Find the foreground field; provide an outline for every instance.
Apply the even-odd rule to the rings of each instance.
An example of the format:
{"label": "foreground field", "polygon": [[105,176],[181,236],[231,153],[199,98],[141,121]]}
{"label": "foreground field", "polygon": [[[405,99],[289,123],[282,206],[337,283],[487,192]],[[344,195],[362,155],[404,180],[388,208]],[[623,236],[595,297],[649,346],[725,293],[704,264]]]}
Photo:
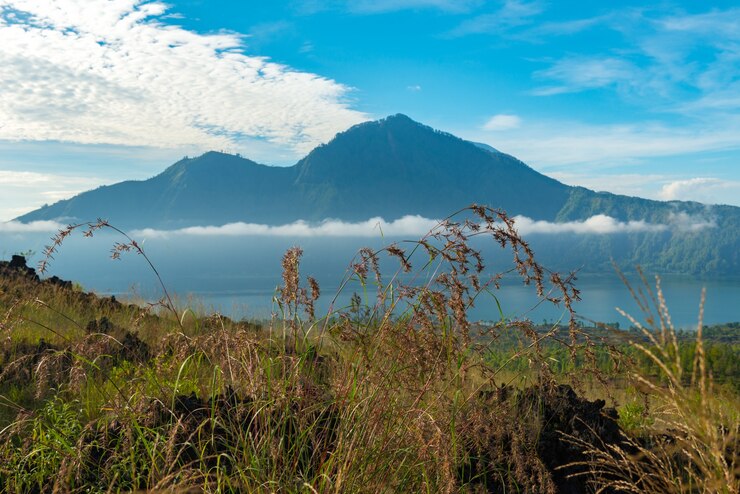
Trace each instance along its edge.
{"label": "foreground field", "polygon": [[[446,222],[406,250],[391,246],[381,253],[361,251],[352,263],[344,285],[378,284],[379,299],[368,301],[358,294],[351,305],[317,317],[312,306],[320,292],[316,282],[299,278],[300,249],[288,250],[283,260],[283,284],[276,295],[276,315],[270,322],[238,322],[216,315],[197,315],[174,307],[166,293],[160,306],[144,307],[97,297],[56,278],[41,280],[20,256],[0,265],[0,329],[4,347],[0,362],[0,482],[3,492],[123,492],[139,490],[182,492],[527,492],[534,493],[647,492],[738,493],[740,481],[737,361],[740,342],[738,325],[704,329],[690,336],[673,332],[660,290],[642,293],[648,320],[629,331],[582,327],[574,313],[568,324],[538,327],[527,321],[506,321],[483,327],[468,321],[466,311],[478,296],[496,293],[498,277],[484,276],[483,260],[466,243],[471,235],[486,235],[513,253],[514,270],[549,303],[569,304],[579,296],[572,278],[545,271],[503,213],[474,207],[478,222]],[[383,254],[396,259],[402,272],[432,272],[431,282],[403,284],[397,276],[385,282],[377,266]],[[144,250],[128,238],[114,247],[114,254]],[[80,227],[92,232],[110,226],[102,222]],[[66,235],[62,235],[49,251],[52,255]]]}

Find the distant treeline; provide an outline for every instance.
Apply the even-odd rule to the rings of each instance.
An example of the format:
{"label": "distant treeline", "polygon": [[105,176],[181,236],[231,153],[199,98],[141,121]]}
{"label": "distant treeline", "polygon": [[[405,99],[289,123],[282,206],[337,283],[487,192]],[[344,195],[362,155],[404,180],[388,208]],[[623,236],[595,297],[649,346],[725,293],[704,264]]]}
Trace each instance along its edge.
{"label": "distant treeline", "polygon": [[[556,375],[565,375],[584,367],[589,359],[595,360],[599,370],[608,375],[619,376],[624,368],[619,362],[628,359],[636,363],[641,375],[660,376],[658,364],[642,352],[636,349],[630,342],[646,343],[647,339],[639,329],[620,330],[613,326],[589,328],[588,332],[596,339],[601,340],[602,344],[595,347],[593,355],[578,354],[575,360],[571,359],[567,348],[556,344],[548,338],[543,340],[540,350]],[[707,366],[715,383],[731,387],[736,391],[740,391],[740,321],[718,325],[706,326],[702,329],[702,339]],[[528,340],[514,328],[503,332],[488,351],[488,360],[495,368],[502,367],[511,371],[525,373],[529,368],[527,353]],[[696,331],[678,331],[677,336],[678,350],[684,379],[690,382],[697,349]],[[550,325],[537,325],[536,330],[544,335],[554,327]],[[512,359],[512,351],[520,351],[523,356]],[[558,329],[567,339],[567,327],[562,327]]]}

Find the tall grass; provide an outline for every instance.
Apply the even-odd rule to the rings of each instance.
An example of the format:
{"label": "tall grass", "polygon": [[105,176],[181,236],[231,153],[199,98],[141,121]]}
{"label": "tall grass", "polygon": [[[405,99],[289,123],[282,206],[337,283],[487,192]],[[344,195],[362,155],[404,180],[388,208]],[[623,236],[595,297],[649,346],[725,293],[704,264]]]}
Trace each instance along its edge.
{"label": "tall grass", "polygon": [[625,437],[625,442],[601,448],[589,447],[587,453],[593,456],[587,465],[597,492],[662,493],[724,493],[728,494],[740,492],[740,461],[739,455],[740,410],[736,396],[728,396],[714,386],[712,377],[708,370],[702,335],[705,291],[701,297],[696,335],[696,349],[690,377],[684,375],[685,366],[679,351],[678,339],[661,286],[660,278],[656,277],[654,291],[640,271],[642,284],[636,288],[623,279],[644,314],[644,323],[620,310],[644,336],[646,343],[633,341],[632,345],[660,369],[658,377],[645,376],[635,366],[631,370],[631,378],[648,393],[653,409],[650,422],[638,437]]}

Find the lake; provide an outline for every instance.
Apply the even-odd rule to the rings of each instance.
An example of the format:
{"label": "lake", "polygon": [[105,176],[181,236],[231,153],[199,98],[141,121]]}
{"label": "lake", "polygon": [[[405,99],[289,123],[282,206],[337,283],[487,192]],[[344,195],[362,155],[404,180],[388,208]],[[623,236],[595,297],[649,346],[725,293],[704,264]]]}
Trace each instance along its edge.
{"label": "lake", "polygon": [[[179,305],[209,312],[217,311],[235,318],[268,318],[274,309],[272,299],[280,280],[280,261],[286,249],[298,243],[305,251],[300,274],[314,276],[322,287],[322,296],[318,303],[319,312],[328,310],[353,256],[362,245],[378,249],[392,240],[388,238],[306,238],[294,239],[279,237],[185,237],[148,239],[144,244],[147,253],[159,271],[169,291],[175,294]],[[84,288],[102,294],[156,301],[161,295],[157,280],[141,256],[131,253],[114,262],[109,255],[112,243],[121,239],[108,234],[99,234],[93,239],[71,238],[62,246],[48,273],[80,283]],[[663,288],[674,324],[679,328],[696,328],[702,287],[707,289],[704,324],[713,324],[740,320],[740,280],[701,280],[675,275],[662,277]],[[501,316],[500,307],[505,317],[528,318],[536,322],[557,320],[565,316],[564,308],[538,302],[532,287],[524,286],[517,278],[506,278],[495,295],[481,294],[469,314],[472,320],[498,320]],[[582,300],[576,306],[579,315],[589,320],[613,323],[626,327],[630,323],[616,312],[618,306],[643,321],[628,291],[616,274],[588,275],[579,275],[576,286],[581,290]],[[12,253],[34,251],[30,263],[37,263],[49,234],[4,235],[0,239],[0,257],[8,259]],[[337,298],[336,307],[346,306],[355,291],[371,302],[376,298],[372,287],[366,290],[355,281],[345,287]],[[498,249],[485,251],[486,264],[491,269],[503,270],[511,267],[509,254]],[[393,273],[398,264],[390,260],[381,264],[385,273]],[[419,280],[423,281],[429,272],[422,274]]]}

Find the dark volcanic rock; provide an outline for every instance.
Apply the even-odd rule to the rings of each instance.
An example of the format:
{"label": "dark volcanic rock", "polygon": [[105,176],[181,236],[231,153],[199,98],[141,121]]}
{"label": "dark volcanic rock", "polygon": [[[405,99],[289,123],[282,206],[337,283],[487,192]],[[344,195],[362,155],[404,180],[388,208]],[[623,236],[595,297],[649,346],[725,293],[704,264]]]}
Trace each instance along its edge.
{"label": "dark volcanic rock", "polygon": [[9,278],[16,277],[22,277],[33,281],[50,285],[65,289],[70,289],[74,286],[71,281],[64,280],[55,275],[42,281],[34,268],[28,266],[25,256],[19,255],[13,255],[10,261],[0,261],[0,277],[5,277]]}
{"label": "dark volcanic rock", "polygon": [[[580,442],[603,450],[608,444],[622,444],[623,438],[617,422],[617,411],[612,408],[606,408],[603,400],[590,401],[578,396],[570,386],[560,385],[552,387],[531,387],[520,391],[508,386],[479,392],[480,407],[465,419],[464,426],[472,429],[472,440],[468,447],[470,460],[469,465],[459,472],[461,480],[472,485],[478,485],[489,493],[540,492],[574,494],[587,494],[592,492],[586,476],[568,477],[583,472],[571,464],[587,460],[584,447]],[[501,417],[513,417],[509,421]]]}
{"label": "dark volcanic rock", "polygon": [[64,280],[56,276],[53,276],[43,281],[46,283],[52,285],[57,286],[63,289],[70,289],[74,286],[71,281]]}
{"label": "dark volcanic rock", "polygon": [[38,282],[39,278],[35,270],[27,265],[26,258],[21,255],[13,255],[10,261],[0,261],[0,276],[9,277],[20,276],[32,279]]}
{"label": "dark volcanic rock", "polygon": [[60,351],[59,347],[51,344],[42,338],[36,343],[20,342],[5,348],[2,353],[2,366],[0,366],[0,383],[10,382],[16,385],[24,385],[30,383],[41,359],[52,354]]}
{"label": "dark volcanic rock", "polygon": [[111,334],[114,329],[114,325],[108,318],[104,316],[99,319],[89,321],[85,328],[88,333],[96,333]]}
{"label": "dark volcanic rock", "polygon": [[537,454],[550,471],[559,492],[578,494],[589,492],[583,484],[584,477],[567,479],[568,475],[578,472],[576,467],[563,468],[570,464],[588,459],[583,455],[583,447],[577,444],[578,440],[596,446],[601,446],[620,443],[622,439],[621,431],[617,424],[618,414],[614,408],[605,408],[604,400],[592,401],[579,397],[569,385],[561,385],[550,391],[541,392],[537,387],[524,390],[517,398],[517,411],[522,414],[530,413],[536,416],[542,426],[537,443]]}
{"label": "dark volcanic rock", "polygon": [[92,335],[105,335],[109,354],[113,359],[114,364],[120,361],[141,362],[149,361],[150,355],[149,345],[138,337],[137,335],[111,322],[106,316],[97,319],[89,321],[85,328],[88,333]]}

